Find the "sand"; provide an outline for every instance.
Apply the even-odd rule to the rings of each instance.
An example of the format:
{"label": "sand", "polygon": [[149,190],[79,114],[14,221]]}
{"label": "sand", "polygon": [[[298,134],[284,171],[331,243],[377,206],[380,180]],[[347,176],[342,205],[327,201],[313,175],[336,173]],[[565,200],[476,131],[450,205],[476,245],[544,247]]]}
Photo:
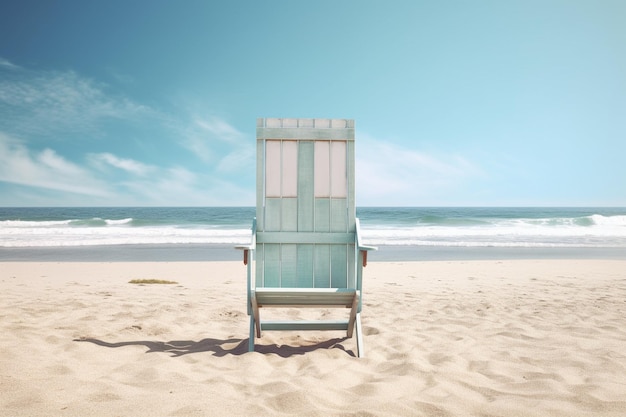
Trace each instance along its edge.
{"label": "sand", "polygon": [[[363,314],[365,358],[355,358],[355,339],[345,339],[342,332],[267,332],[257,341],[259,353],[247,353],[248,320],[245,303],[245,267],[239,262],[130,262],[97,263],[0,262],[0,416],[249,416],[253,415],[352,416],[626,416],[626,260],[514,260],[510,261],[372,262],[366,267]],[[128,280],[149,278],[173,280],[179,284],[135,285]],[[297,309],[285,311],[290,316],[300,314]]]}

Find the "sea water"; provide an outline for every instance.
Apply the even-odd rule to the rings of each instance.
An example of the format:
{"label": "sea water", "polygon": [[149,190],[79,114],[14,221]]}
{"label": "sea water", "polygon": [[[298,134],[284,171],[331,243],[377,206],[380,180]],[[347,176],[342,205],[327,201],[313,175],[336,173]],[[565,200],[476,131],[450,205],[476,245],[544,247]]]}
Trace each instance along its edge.
{"label": "sea water", "polygon": [[[405,253],[416,248],[429,252],[459,248],[471,251],[483,248],[532,250],[545,249],[585,249],[626,253],[626,208],[560,208],[398,207],[363,207],[356,210],[361,222],[363,239],[366,244],[380,246]],[[17,249],[58,248],[116,248],[121,254],[124,248],[139,247],[157,252],[166,248],[180,251],[191,248],[214,247],[230,248],[234,245],[249,244],[251,223],[255,213],[254,207],[96,207],[13,208],[0,208],[0,259],[11,259]]]}

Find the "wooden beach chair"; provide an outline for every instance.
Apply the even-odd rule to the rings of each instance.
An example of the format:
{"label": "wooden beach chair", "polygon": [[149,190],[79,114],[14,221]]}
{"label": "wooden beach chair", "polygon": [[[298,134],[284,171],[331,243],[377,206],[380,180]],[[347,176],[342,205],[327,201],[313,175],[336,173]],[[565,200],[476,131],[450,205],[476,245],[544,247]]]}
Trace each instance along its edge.
{"label": "wooden beach chair", "polygon": [[[255,337],[261,337],[262,331],[279,330],[345,330],[349,339],[356,332],[357,356],[363,357],[363,345],[360,314],[362,306],[362,268],[367,264],[367,251],[377,248],[362,245],[359,233],[359,222],[355,214],[355,192],[354,121],[342,119],[290,119],[269,118],[257,120],[257,190],[256,217],[253,223],[251,245],[237,247],[242,249],[247,270],[248,313],[250,317],[249,351],[254,351]],[[348,312],[346,320],[320,321],[263,320],[260,314],[265,308],[291,307],[346,308]]]}

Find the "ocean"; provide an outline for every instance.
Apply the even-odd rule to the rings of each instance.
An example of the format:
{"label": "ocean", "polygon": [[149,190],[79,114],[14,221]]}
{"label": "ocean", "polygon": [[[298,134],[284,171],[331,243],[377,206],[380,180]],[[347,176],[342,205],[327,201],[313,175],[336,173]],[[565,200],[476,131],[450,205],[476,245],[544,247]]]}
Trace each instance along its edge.
{"label": "ocean", "polygon": [[[626,259],[626,208],[534,208],[468,207],[363,207],[356,210],[361,222],[364,243],[382,247],[372,258],[386,260],[439,259],[447,253],[455,259],[466,258],[522,257],[561,254],[577,257],[582,254],[603,257]],[[0,260],[93,260],[202,260],[219,258],[238,259],[239,254],[231,247],[249,242],[251,221],[255,214],[254,207],[94,207],[14,208],[0,208]]]}

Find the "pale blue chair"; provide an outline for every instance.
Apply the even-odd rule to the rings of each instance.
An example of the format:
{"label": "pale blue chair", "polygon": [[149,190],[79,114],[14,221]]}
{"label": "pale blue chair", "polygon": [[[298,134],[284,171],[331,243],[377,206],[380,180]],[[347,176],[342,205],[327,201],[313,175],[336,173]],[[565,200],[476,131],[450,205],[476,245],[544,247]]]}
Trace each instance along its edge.
{"label": "pale blue chair", "polygon": [[[377,248],[362,245],[355,207],[355,132],[353,120],[339,119],[290,119],[269,118],[257,120],[257,189],[256,216],[252,228],[252,240],[250,245],[237,247],[244,250],[244,262],[247,266],[248,313],[250,317],[249,351],[254,351],[255,336],[261,338],[262,331],[283,330],[345,330],[349,339],[356,332],[357,356],[362,357],[364,353],[361,322],[362,294],[362,269],[367,264],[367,252]],[[350,309],[346,320],[320,321],[262,320],[260,314],[263,309],[280,307],[337,307]]]}

